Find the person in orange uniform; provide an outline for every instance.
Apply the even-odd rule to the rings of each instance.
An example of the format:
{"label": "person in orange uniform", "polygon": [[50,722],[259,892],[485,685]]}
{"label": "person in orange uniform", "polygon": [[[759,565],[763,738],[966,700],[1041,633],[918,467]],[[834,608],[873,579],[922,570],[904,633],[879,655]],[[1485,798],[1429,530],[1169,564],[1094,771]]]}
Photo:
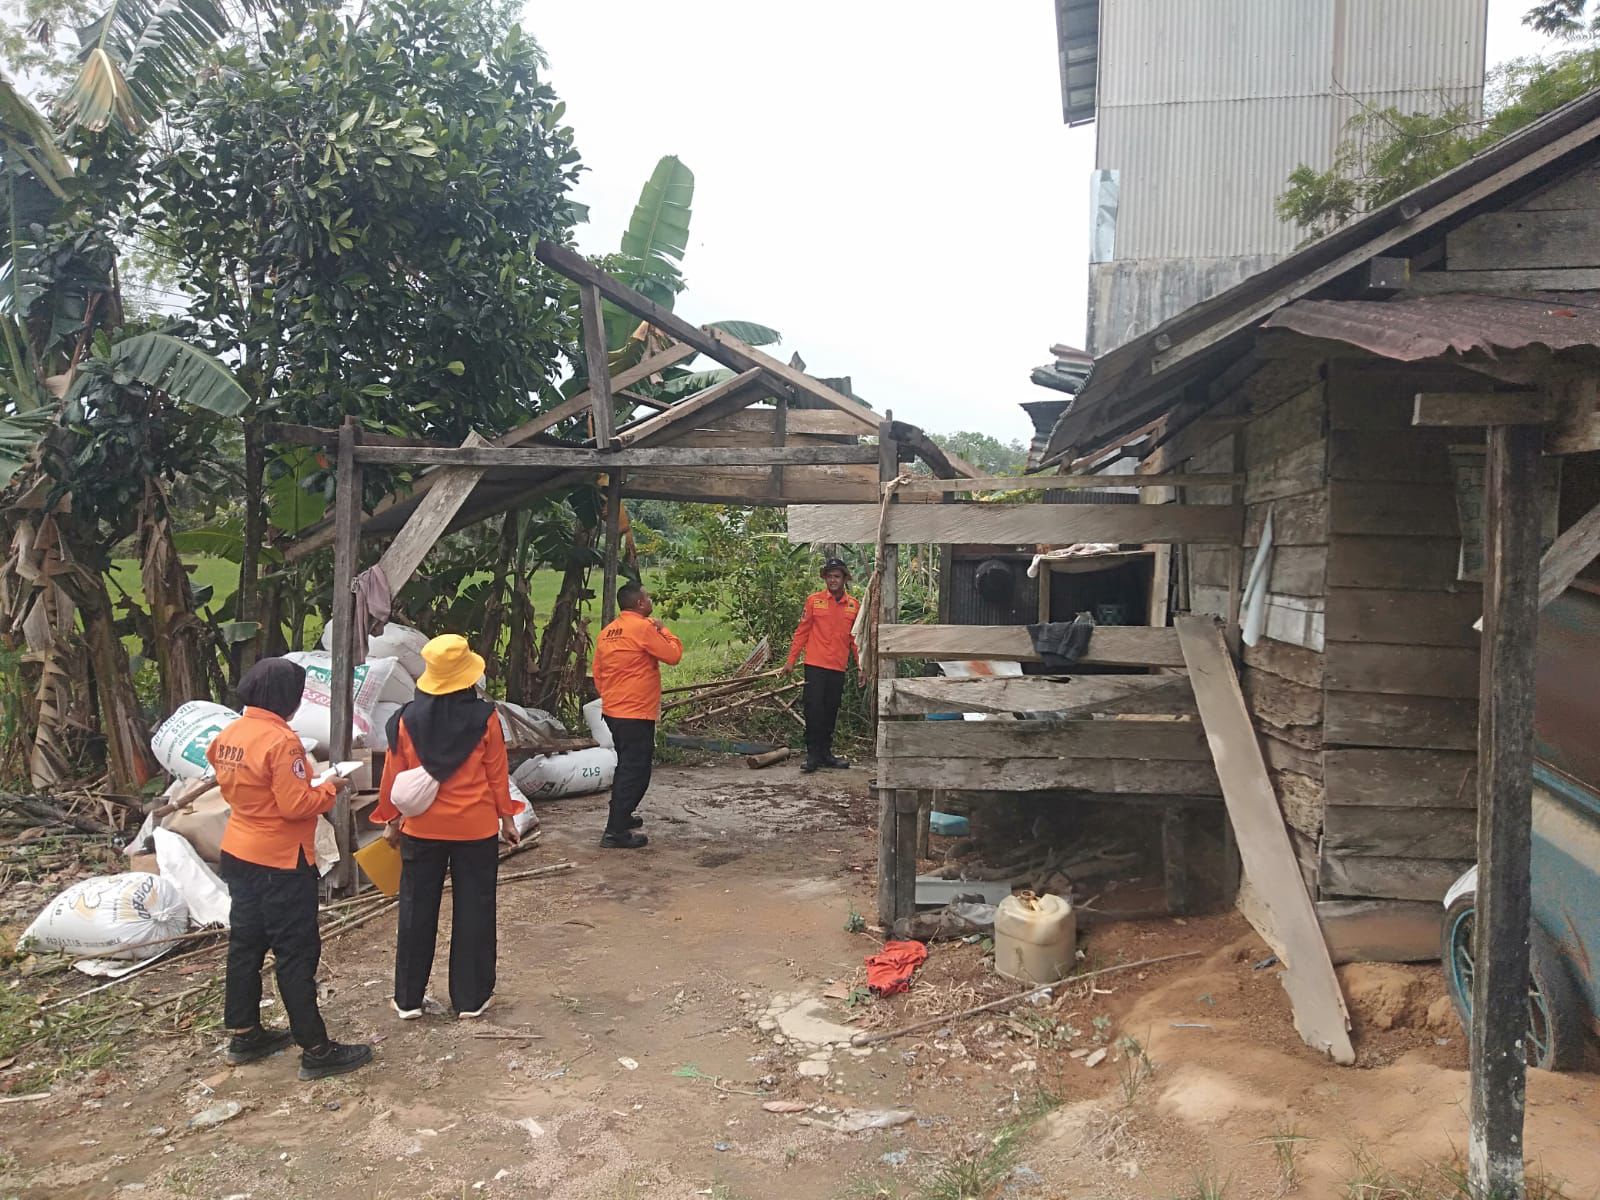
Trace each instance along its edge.
{"label": "person in orange uniform", "polygon": [[806,755],[800,770],[809,774],[821,767],[842,769],[850,767],[847,759],[832,754],[832,743],[848,665],[857,655],[852,630],[861,605],[848,591],[849,571],[842,559],[828,559],[820,572],[826,589],[810,594],[804,602],[802,616],[793,638],[786,665],[791,672],[803,653],[805,660],[803,707],[806,730]]}
{"label": "person in orange uniform", "polygon": [[[205,752],[231,812],[221,844],[220,871],[232,897],[225,985],[225,1022],[232,1036],[225,1053],[230,1064],[253,1063],[297,1042],[302,1050],[299,1078],[308,1081],[355,1070],[372,1059],[372,1046],[331,1042],[318,1008],[315,978],[321,952],[314,842],[318,819],[332,808],[345,780],[312,786],[306,751],[288,723],[301,703],[305,669],[285,658],[267,658],[256,663],[238,684],[244,715],[221,731]],[[275,954],[277,987],[291,1026],[287,1031],[261,1026],[261,971],[269,948]]]}
{"label": "person in orange uniform", "polygon": [[629,582],[617,592],[618,617],[601,632],[596,644],[592,675],[602,701],[602,715],[613,736],[618,760],[612,788],[607,826],[600,841],[603,847],[633,849],[645,846],[649,839],[637,830],[644,822],[635,814],[649,786],[652,771],[656,724],[661,708],[660,664],[675,665],[683,658],[683,643],[659,620],[652,618],[653,600],[640,584]]}
{"label": "person in orange uniform", "polygon": [[[374,819],[385,823],[385,836],[400,848],[402,858],[393,1005],[401,1020],[421,1018],[428,1003],[426,991],[434,960],[445,876],[448,872],[453,884],[449,984],[451,1004],[460,1019],[480,1018],[489,1007],[496,987],[498,841],[514,845],[519,840],[514,818],[519,806],[511,799],[506,744],[495,706],[478,693],[486,662],[459,635],[447,634],[430,640],[420,652],[427,668],[417,683],[418,696],[392,717],[387,728],[389,745]],[[403,817],[395,802],[396,786],[407,771],[426,775],[433,798],[422,811]]]}

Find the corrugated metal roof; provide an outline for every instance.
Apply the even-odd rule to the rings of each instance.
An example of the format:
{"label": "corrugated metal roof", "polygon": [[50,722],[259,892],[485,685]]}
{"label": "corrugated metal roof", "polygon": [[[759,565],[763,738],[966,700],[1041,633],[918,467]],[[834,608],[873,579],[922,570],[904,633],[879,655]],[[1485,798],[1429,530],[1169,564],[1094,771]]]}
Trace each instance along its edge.
{"label": "corrugated metal roof", "polygon": [[1514,296],[1462,293],[1392,301],[1350,301],[1304,300],[1287,305],[1264,322],[1263,328],[1292,330],[1306,336],[1346,342],[1390,359],[1412,361],[1437,357],[1449,353],[1489,352],[1544,346],[1555,352],[1582,346],[1600,346],[1600,297],[1588,293],[1541,296]]}
{"label": "corrugated metal roof", "polygon": [[[1449,172],[1315,242],[1216,297],[1184,311],[1132,341],[1098,358],[1089,380],[1052,435],[1047,455],[1054,457],[1069,449],[1089,452],[1142,425],[1168,408],[1186,382],[1214,368],[1217,358],[1235,353],[1240,339],[1251,336],[1250,316],[1279,296],[1285,304],[1304,296],[1308,277],[1349,262],[1351,270],[1379,251],[1370,248],[1378,239],[1413,228],[1421,234],[1439,228],[1423,219],[1427,212],[1504,172],[1500,185],[1450,216],[1450,222],[1462,221],[1494,203],[1499,195],[1537,172],[1553,173],[1565,159],[1591,151],[1600,137],[1600,90],[1596,90],[1549,114]],[[1194,338],[1216,338],[1208,348],[1156,366],[1167,350]],[[1579,142],[1555,159],[1535,154],[1570,136]],[[1404,251],[1405,242],[1388,243],[1389,250]]]}
{"label": "corrugated metal roof", "polygon": [[1098,78],[1099,16],[1100,0],[1056,0],[1055,6],[1064,118],[1069,127],[1095,120]]}

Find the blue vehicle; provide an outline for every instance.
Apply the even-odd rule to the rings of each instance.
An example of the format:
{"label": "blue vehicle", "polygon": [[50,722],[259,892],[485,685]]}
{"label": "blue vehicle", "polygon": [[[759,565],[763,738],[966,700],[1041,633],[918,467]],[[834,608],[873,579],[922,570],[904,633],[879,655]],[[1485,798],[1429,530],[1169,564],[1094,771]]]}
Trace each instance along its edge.
{"label": "blue vehicle", "polygon": [[[1600,1033],[1600,855],[1600,797],[1540,763],[1534,771],[1532,842],[1532,926],[1530,932],[1529,1032],[1527,1055],[1528,1065],[1550,1070],[1572,1070],[1582,1065],[1589,1033]],[[1464,1027],[1470,1024],[1473,974],[1472,932],[1474,923],[1477,870],[1476,865],[1458,880],[1446,896],[1441,956],[1449,993]]]}

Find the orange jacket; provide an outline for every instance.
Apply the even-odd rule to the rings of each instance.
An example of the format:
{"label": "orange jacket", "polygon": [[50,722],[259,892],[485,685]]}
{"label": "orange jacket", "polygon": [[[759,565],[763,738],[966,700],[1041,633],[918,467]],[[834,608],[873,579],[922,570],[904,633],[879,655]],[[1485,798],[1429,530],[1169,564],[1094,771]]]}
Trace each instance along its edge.
{"label": "orange jacket", "polygon": [[311,784],[311,767],[298,736],[281,717],[264,709],[245,707],[242,717],[222,730],[205,751],[231,812],[220,847],[235,858],[267,867],[291,869],[303,862],[314,865],[317,817],[333,808],[337,790],[332,782],[314,788]]}
{"label": "orange jacket", "polygon": [[844,671],[857,654],[852,632],[860,606],[856,598],[845,592],[837,601],[825,590],[810,594],[804,602],[802,616],[792,641],[786,665],[792,670],[803,651],[807,665],[830,670]]}
{"label": "orange jacket", "polygon": [[651,620],[626,609],[598,635],[591,675],[602,700],[602,713],[621,719],[655,720],[659,719],[661,698],[660,664],[675,665],[682,660],[683,644],[669,629],[657,630]]}
{"label": "orange jacket", "polygon": [[[421,815],[402,819],[402,831],[418,838],[446,841],[480,840],[497,835],[501,816],[515,816],[520,806],[510,796],[507,750],[498,713],[489,720],[477,747],[464,763],[440,786],[436,800]],[[399,772],[422,766],[402,717],[397,743],[387,752],[378,803],[373,812],[373,820],[387,823],[402,817],[390,800],[394,781]]]}

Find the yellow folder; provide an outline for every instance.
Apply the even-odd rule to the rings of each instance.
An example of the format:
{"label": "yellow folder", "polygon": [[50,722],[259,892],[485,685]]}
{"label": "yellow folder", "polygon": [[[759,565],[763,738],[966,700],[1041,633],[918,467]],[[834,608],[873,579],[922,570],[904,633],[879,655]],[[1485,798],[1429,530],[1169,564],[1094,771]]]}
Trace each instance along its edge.
{"label": "yellow folder", "polygon": [[383,837],[379,837],[355,853],[354,859],[376,888],[386,896],[395,896],[398,892],[402,866],[402,860],[398,849],[393,846]]}

